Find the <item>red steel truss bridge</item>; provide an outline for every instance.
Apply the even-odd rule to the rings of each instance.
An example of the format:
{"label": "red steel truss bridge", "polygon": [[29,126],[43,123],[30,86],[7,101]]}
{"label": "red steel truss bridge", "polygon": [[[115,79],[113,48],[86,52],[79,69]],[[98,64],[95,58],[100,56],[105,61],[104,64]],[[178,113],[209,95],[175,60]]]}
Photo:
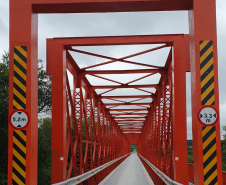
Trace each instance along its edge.
{"label": "red steel truss bridge", "polygon": [[[219,113],[218,67],[217,56],[216,19],[215,0],[68,0],[10,0],[10,46],[9,93],[8,185],[37,185],[37,122],[37,85],[38,57],[37,53],[38,13],[84,13],[162,11],[176,11],[181,10],[188,11],[189,17],[189,34],[144,35],[58,38],[47,39],[47,74],[52,76],[52,162],[51,175],[52,183],[57,185],[76,184],[94,185],[103,183],[110,184],[107,180],[112,179],[108,175],[112,172],[117,173],[124,164],[135,164],[134,175],[128,174],[125,179],[132,179],[145,168],[148,176],[154,184],[188,184],[192,182],[198,185],[219,185],[226,184],[226,174],[222,170]],[[79,49],[80,46],[86,47],[93,46],[146,45],[151,45],[149,49],[118,58],[108,56]],[[193,153],[194,165],[188,164],[187,159],[186,93],[186,72],[191,72]],[[167,47],[169,51],[163,65],[156,65],[150,57],[150,62],[136,62],[133,58],[163,49]],[[71,56],[73,52],[98,58],[105,61],[81,68],[76,62],[76,58]],[[137,154],[130,154],[130,144],[137,144]],[[91,82],[89,77],[105,82],[96,85]],[[109,69],[108,64],[118,64],[118,70]],[[121,75],[130,75],[131,80],[119,79]],[[121,64],[134,67],[122,70]],[[151,80],[155,75],[159,77],[157,81]],[[138,184],[143,184],[142,177]],[[118,173],[115,179],[122,174]],[[123,179],[121,184],[126,183]]]}

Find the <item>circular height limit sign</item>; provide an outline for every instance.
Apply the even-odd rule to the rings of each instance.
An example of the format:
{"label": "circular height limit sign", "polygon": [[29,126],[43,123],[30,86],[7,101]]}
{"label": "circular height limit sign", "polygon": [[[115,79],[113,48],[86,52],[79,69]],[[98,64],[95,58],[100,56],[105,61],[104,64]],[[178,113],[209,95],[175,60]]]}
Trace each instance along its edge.
{"label": "circular height limit sign", "polygon": [[25,111],[21,110],[18,110],[14,111],[11,115],[10,121],[11,121],[12,126],[16,129],[23,129],[28,125],[29,119],[28,115]]}
{"label": "circular height limit sign", "polygon": [[198,118],[200,122],[206,126],[208,125],[209,126],[213,125],[217,122],[219,115],[218,117],[218,113],[216,109],[210,106],[205,106],[203,107],[202,107],[198,113]]}

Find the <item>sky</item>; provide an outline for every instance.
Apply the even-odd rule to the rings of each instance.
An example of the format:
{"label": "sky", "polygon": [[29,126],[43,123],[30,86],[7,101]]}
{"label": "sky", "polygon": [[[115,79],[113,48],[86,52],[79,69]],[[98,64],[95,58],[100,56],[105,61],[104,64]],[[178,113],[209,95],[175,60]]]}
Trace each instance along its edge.
{"label": "sky", "polygon": [[[147,12],[125,13],[106,13],[102,14],[98,13],[92,14],[40,14],[38,24],[38,57],[46,62],[46,38],[61,37],[101,36],[128,35],[171,34],[188,34],[188,11],[171,11],[169,12]],[[221,127],[226,124],[226,88],[225,84],[226,58],[225,50],[226,36],[226,0],[217,0],[217,20],[218,54],[218,59],[220,102],[220,119]],[[121,57],[151,48],[157,46],[149,45],[133,45],[133,46],[81,47],[75,48],[87,51],[114,57]],[[9,47],[9,2],[6,0],[0,0],[0,57]],[[154,52],[137,57],[131,58],[131,60],[138,62],[155,64],[158,65],[163,65],[168,54],[169,48],[165,48]],[[191,104],[190,81],[190,75],[188,72],[187,77],[187,135],[188,139],[192,139],[191,120]],[[83,67],[105,61],[103,59],[91,57],[76,53],[71,53],[74,58],[80,67]],[[104,69],[118,69],[119,64],[121,69],[131,69],[135,66],[120,63],[115,63],[104,67],[107,67]],[[116,76],[109,76],[117,80],[127,82],[140,75],[126,75],[122,76],[118,75]],[[104,85],[104,81],[93,77],[87,76],[93,85]],[[153,84],[160,78],[156,75],[139,82],[145,83],[151,80]],[[120,93],[124,93],[127,94],[136,92],[123,89]],[[226,134],[221,128],[221,135]],[[103,69],[103,67],[95,68],[96,69]]]}

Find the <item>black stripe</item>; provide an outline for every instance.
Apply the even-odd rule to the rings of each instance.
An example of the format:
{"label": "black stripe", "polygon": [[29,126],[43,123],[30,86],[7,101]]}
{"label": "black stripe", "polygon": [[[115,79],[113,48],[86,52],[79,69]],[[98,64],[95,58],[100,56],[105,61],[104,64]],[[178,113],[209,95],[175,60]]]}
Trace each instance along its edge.
{"label": "black stripe", "polygon": [[14,72],[14,77],[16,77],[26,88],[26,82],[15,70]]}
{"label": "black stripe", "polygon": [[216,149],[203,164],[203,168],[205,168],[214,158],[215,156],[216,158],[217,154]]}
{"label": "black stripe", "polygon": [[200,46],[203,42],[204,41],[200,41]]}
{"label": "black stripe", "polygon": [[12,180],[12,185],[19,185],[16,181]]}
{"label": "black stripe", "polygon": [[211,66],[203,73],[201,77],[201,81],[203,81],[210,72],[213,71],[213,64],[211,64]]}
{"label": "black stripe", "polygon": [[212,76],[210,80],[201,88],[201,94],[202,94],[206,91],[208,87],[212,85],[214,81],[214,76]]}
{"label": "black stripe", "polygon": [[214,102],[210,105],[215,105],[215,101],[212,101]]}
{"label": "black stripe", "polygon": [[14,130],[13,136],[26,148],[26,143]]}
{"label": "black stripe", "polygon": [[27,46],[19,46],[22,48],[27,52]]}
{"label": "black stripe", "polygon": [[14,63],[26,76],[26,69],[18,62],[14,59]]}
{"label": "black stripe", "polygon": [[215,126],[211,126],[213,127],[204,135],[206,136],[203,136],[203,144],[211,135],[212,134],[213,134],[215,130]]}
{"label": "black stripe", "polygon": [[208,184],[211,185],[215,185],[218,180],[217,176]]}
{"label": "black stripe", "polygon": [[25,136],[26,136],[26,130],[20,130]]}
{"label": "black stripe", "polygon": [[24,109],[26,109],[26,105],[14,94],[13,95],[13,99]]}
{"label": "black stripe", "polygon": [[203,164],[204,169],[216,156],[216,149]]}
{"label": "black stripe", "polygon": [[213,57],[213,52],[211,52],[202,62],[200,61],[201,62],[200,65],[200,69],[202,69]]}
{"label": "black stripe", "polygon": [[210,176],[217,168],[217,163],[215,163],[210,170],[206,173],[204,177],[204,181],[206,181]]}
{"label": "black stripe", "polygon": [[14,81],[13,86],[22,96],[26,98],[26,92],[24,92]]}
{"label": "black stripe", "polygon": [[26,57],[22,54],[14,47],[14,53],[21,59],[26,63]]}
{"label": "black stripe", "polygon": [[13,144],[13,148],[25,159],[26,159],[26,155],[14,142]]}
{"label": "black stripe", "polygon": [[13,166],[13,172],[25,185],[25,179]]}
{"label": "black stripe", "polygon": [[204,150],[203,148],[203,155],[204,155],[211,149],[214,144],[216,144],[216,136],[205,148]]}
{"label": "black stripe", "polygon": [[202,100],[201,104],[202,102],[202,105],[205,105],[210,98],[214,95],[214,89]]}
{"label": "black stripe", "polygon": [[208,41],[210,42],[200,51],[200,58],[212,45],[212,41]]}
{"label": "black stripe", "polygon": [[13,104],[13,109],[18,109],[14,106]]}
{"label": "black stripe", "polygon": [[25,171],[26,169],[26,168],[23,163],[20,162],[18,158],[14,155],[13,156],[13,160],[21,169]]}

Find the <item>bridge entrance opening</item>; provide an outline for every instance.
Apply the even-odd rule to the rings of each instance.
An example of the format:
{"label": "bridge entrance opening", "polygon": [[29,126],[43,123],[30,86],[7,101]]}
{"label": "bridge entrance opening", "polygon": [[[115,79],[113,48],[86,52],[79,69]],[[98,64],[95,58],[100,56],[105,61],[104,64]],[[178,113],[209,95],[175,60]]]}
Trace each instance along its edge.
{"label": "bridge entrance opening", "polygon": [[[114,12],[159,11],[189,10],[189,35],[151,35],[100,37],[62,38],[47,39],[47,71],[52,77],[52,183],[80,183],[84,181],[88,184],[97,184],[130,154],[130,144],[137,144],[137,152],[153,180],[157,185],[169,182],[174,183],[188,184],[190,176],[187,161],[186,112],[186,71],[191,71],[193,142],[194,165],[193,172],[193,181],[197,184],[222,184],[221,153],[219,120],[217,119],[219,110],[217,66],[217,51],[216,28],[215,1],[207,2],[203,0],[175,0],[145,1],[127,0],[107,1],[89,0],[85,1],[58,0],[24,0],[20,1],[10,0],[10,43],[9,100],[9,116],[15,111],[23,111],[29,119],[29,124],[21,129],[15,128],[9,122],[9,143],[8,184],[37,184],[37,55],[37,19],[39,13],[81,13]],[[128,56],[116,58],[76,49],[75,46],[126,45],[132,44],[160,44],[160,46]],[[69,52],[75,52],[106,59],[108,61],[98,66],[116,62],[127,63],[138,66],[134,69],[120,70],[107,69],[91,69],[99,65],[80,68]],[[132,57],[166,47],[170,49],[164,66],[153,65],[152,63],[143,64],[133,61]],[[132,81],[121,82],[102,75],[122,75],[128,75],[142,74]],[[216,119],[209,124],[205,124],[201,116],[207,114],[210,109],[215,111],[213,115]],[[159,73],[161,79],[156,83],[150,81],[146,84],[136,82]],[[111,82],[111,84],[101,85],[92,85],[87,76],[93,77]],[[122,89],[134,89],[147,94],[121,95]],[[120,89],[119,94],[108,95],[106,94]],[[71,74],[73,86],[70,86],[69,73]],[[151,101],[142,101],[150,97]],[[85,138],[81,135],[85,129]],[[69,150],[71,157],[68,161]]]}

